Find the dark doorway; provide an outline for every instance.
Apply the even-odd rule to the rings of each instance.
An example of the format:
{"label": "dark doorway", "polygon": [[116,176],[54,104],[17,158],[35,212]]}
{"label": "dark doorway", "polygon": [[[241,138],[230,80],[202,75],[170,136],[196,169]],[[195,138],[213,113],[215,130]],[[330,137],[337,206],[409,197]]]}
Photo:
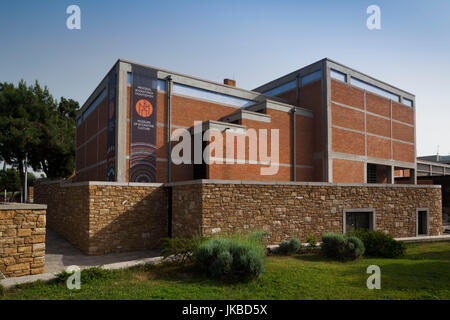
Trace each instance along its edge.
{"label": "dark doorway", "polygon": [[[194,147],[192,144],[192,160],[194,164],[193,167],[193,176],[194,180],[199,179],[207,179],[207,166],[203,158],[203,154],[201,154],[202,163],[197,163],[199,164],[194,163],[194,155],[195,149],[194,151]],[[202,153],[205,149],[207,145],[207,144],[204,140],[202,143]]]}
{"label": "dark doorway", "polygon": [[419,210],[417,214],[417,234],[420,235],[427,235],[428,233],[428,212],[425,210]]}

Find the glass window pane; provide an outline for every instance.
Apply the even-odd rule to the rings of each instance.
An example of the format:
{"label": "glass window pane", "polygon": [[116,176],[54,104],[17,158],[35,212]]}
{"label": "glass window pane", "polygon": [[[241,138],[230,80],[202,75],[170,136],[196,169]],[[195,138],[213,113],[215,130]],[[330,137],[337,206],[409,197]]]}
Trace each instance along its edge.
{"label": "glass window pane", "polygon": [[413,107],[413,101],[409,99],[405,98],[403,98],[403,104],[409,106],[409,107]]}
{"label": "glass window pane", "polygon": [[211,91],[190,86],[178,83],[173,83],[173,94],[179,94],[207,100],[219,103],[223,103],[240,107],[246,107],[255,104],[255,101],[245,99],[221,93]]}
{"label": "glass window pane", "polygon": [[296,80],[291,80],[293,81],[290,81],[277,87],[271,89],[265,92],[263,92],[263,94],[271,96],[276,96],[280,94],[291,90],[295,88],[296,88]]}
{"label": "glass window pane", "polygon": [[344,82],[348,81],[347,80],[347,75],[338,71],[332,69],[331,68],[330,73],[331,78]]}
{"label": "glass window pane", "polygon": [[400,102],[400,96],[397,95],[373,85],[366,82],[353,77],[351,77],[350,82],[352,85],[358,87],[362,89],[379,95],[397,102]]}
{"label": "glass window pane", "polygon": [[301,86],[303,86],[307,84],[317,80],[321,78],[322,74],[321,70],[319,70],[317,71],[312,73],[304,76],[301,79]]}

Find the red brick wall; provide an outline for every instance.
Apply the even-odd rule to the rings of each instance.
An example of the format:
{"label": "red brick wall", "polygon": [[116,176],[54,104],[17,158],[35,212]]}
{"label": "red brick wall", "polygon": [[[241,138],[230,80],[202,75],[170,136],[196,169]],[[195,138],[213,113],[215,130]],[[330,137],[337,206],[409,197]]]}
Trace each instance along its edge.
{"label": "red brick wall", "polygon": [[[100,181],[106,181],[106,164],[99,164],[103,161],[106,161],[106,151],[107,147],[106,143],[107,129],[107,98],[105,98],[77,128],[76,143],[77,147],[76,156],[76,172],[77,170],[76,181],[83,181],[89,180]],[[93,168],[86,170],[82,170],[90,166],[94,166]]]}
{"label": "red brick wall", "polygon": [[367,119],[366,117],[367,125],[367,132],[370,133],[382,136],[389,138],[391,137],[390,120],[385,119],[367,114]]}
{"label": "red brick wall", "polygon": [[393,102],[392,105],[392,118],[406,123],[413,124],[414,124],[414,112],[412,108],[395,102]]}
{"label": "red brick wall", "polygon": [[389,117],[391,116],[390,111],[390,100],[367,92],[366,95],[366,108],[368,112],[375,113],[385,117]]}
{"label": "red brick wall", "polygon": [[395,139],[409,142],[414,143],[415,139],[414,134],[414,128],[409,126],[394,122],[393,123],[393,138]]}
{"label": "red brick wall", "polygon": [[389,159],[391,156],[391,145],[390,140],[387,140],[382,138],[371,136],[367,136],[367,155],[370,157]]}
{"label": "red brick wall", "polygon": [[355,88],[351,86],[338,81],[332,80],[331,83],[331,100],[335,102],[344,104],[355,108],[364,109],[364,93],[362,90]]}
{"label": "red brick wall", "polygon": [[363,134],[348,131],[336,128],[332,128],[332,151],[336,152],[343,153],[358,155],[363,155],[365,152],[365,138]]}
{"label": "red brick wall", "polygon": [[333,159],[332,161],[333,175],[333,182],[340,183],[338,182],[353,183],[364,183],[364,163],[359,161],[351,161],[347,160]]}
{"label": "red brick wall", "polygon": [[[298,102],[297,99],[297,89],[290,90],[279,95],[276,97],[286,100],[288,103],[302,107],[313,111],[314,115],[312,132],[312,139],[313,153],[322,154],[324,153],[324,130],[323,119],[322,84],[322,80],[317,80],[299,88]],[[311,173],[307,173],[304,181],[308,181],[312,178],[313,181],[323,181],[324,162],[323,159],[317,159],[312,161],[314,168],[313,176],[311,177]],[[304,145],[297,146],[297,155],[303,151]],[[297,181],[301,181],[303,174],[297,175]],[[297,171],[306,171],[297,169]],[[297,134],[297,141],[299,136]]]}
{"label": "red brick wall", "polygon": [[[180,96],[172,95],[172,132],[178,127],[192,127],[195,121],[218,120],[238,110],[236,108]],[[279,129],[279,162],[288,165],[292,164],[292,114],[285,112],[269,109],[265,112],[271,116],[271,122],[267,123],[243,119],[242,124],[248,129],[252,128],[257,130],[268,129],[268,149],[269,155],[271,148],[270,129]],[[274,176],[260,176],[260,167],[268,167],[263,165],[247,164],[220,165],[216,164],[208,168],[209,178],[222,179],[241,179],[244,171],[248,179],[275,180],[291,180],[291,167],[280,167],[278,174]],[[297,165],[314,166],[313,158],[314,138],[313,132],[314,120],[306,117],[297,115]],[[172,181],[190,180],[194,178],[192,165],[179,165],[171,164],[172,172]],[[157,126],[157,157],[161,159],[167,159],[167,128],[162,126]],[[167,124],[167,97],[165,93],[158,91],[157,122]],[[157,182],[167,182],[167,162],[157,161]],[[298,179],[306,179],[303,181],[310,181],[314,179],[314,168],[297,168]],[[131,99],[131,87],[127,89],[127,100],[128,118],[130,117]],[[127,156],[129,153],[130,121],[127,125]],[[127,159],[127,179],[129,179],[129,163]],[[172,147],[177,144],[173,142]],[[248,160],[248,149],[246,156]]]}
{"label": "red brick wall", "polygon": [[407,144],[394,141],[393,144],[393,156],[394,160],[395,160],[414,163],[415,160],[414,145]]}
{"label": "red brick wall", "polygon": [[364,114],[361,112],[343,107],[332,103],[332,113],[333,125],[343,127],[360,131],[364,131]]}
{"label": "red brick wall", "polygon": [[[332,151],[342,153],[377,158],[381,160],[395,160],[414,163],[415,153],[414,145],[398,142],[391,139],[414,143],[414,127],[403,124],[396,121],[414,124],[414,109],[397,103],[385,98],[360,89],[339,81],[331,80],[332,126]],[[345,176],[333,175],[341,182],[346,182]],[[357,180],[363,181],[363,170]],[[392,118],[397,121],[391,120],[391,103],[392,105]],[[354,180],[354,177],[349,177],[349,180]]]}

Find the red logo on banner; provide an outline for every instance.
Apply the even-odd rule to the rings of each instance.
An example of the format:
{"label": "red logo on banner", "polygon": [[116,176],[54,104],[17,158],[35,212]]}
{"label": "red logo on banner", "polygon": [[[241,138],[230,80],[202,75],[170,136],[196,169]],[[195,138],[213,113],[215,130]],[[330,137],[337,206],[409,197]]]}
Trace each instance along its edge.
{"label": "red logo on banner", "polygon": [[150,116],[153,112],[153,107],[151,103],[148,100],[142,99],[136,102],[136,111],[140,116],[145,118]]}

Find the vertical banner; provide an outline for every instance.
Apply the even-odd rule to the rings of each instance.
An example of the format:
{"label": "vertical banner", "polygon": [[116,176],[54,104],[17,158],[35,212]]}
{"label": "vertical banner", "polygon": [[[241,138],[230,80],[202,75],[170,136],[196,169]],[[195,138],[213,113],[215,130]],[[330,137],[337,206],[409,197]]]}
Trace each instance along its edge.
{"label": "vertical banner", "polygon": [[157,71],[152,69],[141,67],[133,64],[132,69],[133,78],[132,85],[131,116],[131,130],[130,153],[130,182],[156,182],[156,116],[157,94]]}
{"label": "vertical banner", "polygon": [[115,133],[116,111],[116,85],[117,79],[116,74],[116,70],[114,70],[109,74],[108,81],[108,99],[107,112],[108,116],[107,125],[107,170],[106,177],[107,181],[115,181]]}

